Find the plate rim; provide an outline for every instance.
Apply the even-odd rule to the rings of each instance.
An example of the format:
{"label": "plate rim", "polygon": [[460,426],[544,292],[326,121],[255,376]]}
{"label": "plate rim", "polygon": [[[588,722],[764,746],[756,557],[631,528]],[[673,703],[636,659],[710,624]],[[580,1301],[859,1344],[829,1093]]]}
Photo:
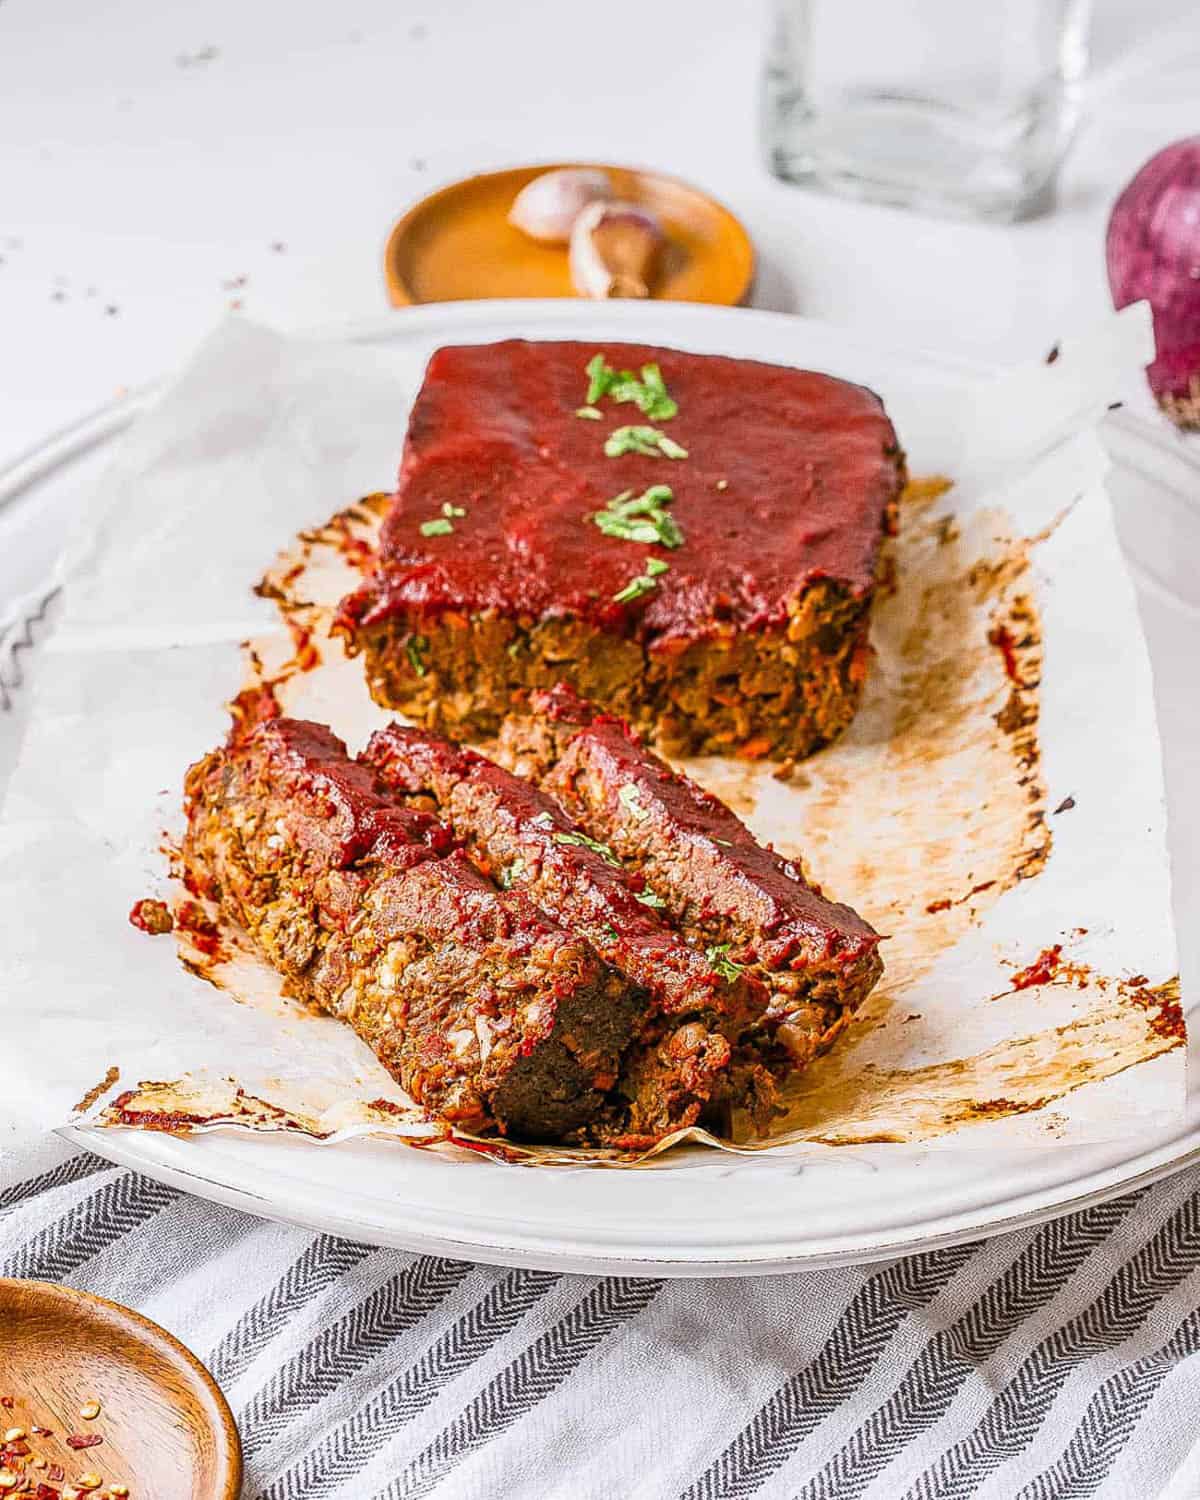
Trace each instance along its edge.
{"label": "plate rim", "polygon": [[[819,1237],[807,1246],[794,1234],[785,1254],[773,1240],[762,1254],[631,1255],[544,1238],[537,1245],[490,1233],[487,1239],[345,1220],[335,1213],[310,1211],[303,1202],[267,1198],[242,1182],[216,1180],[165,1159],[161,1140],[77,1125],[63,1127],[60,1134],[78,1145],[196,1195],[266,1217],[385,1244],[506,1265],[532,1265],[554,1270],[654,1274],[679,1277],[781,1274],[811,1268],[868,1262],[1007,1232],[1116,1197],[1186,1168],[1200,1157],[1200,1123],[1187,1118],[1164,1139],[1151,1140],[1142,1150],[1072,1179],[1081,1191],[1068,1193],[1066,1183],[1008,1196],[1016,1211],[996,1214],[997,1204],[972,1207],[957,1216],[936,1210],[934,1217],[952,1226],[939,1232],[913,1225],[913,1233],[894,1237],[878,1234],[867,1243],[849,1232]],[[571,325],[591,318],[634,326],[648,314],[645,306],[595,305],[564,299],[491,299],[393,309],[377,316],[304,331],[305,336],[369,345],[499,322]],[[29,447],[0,467],[0,506],[37,486],[42,479],[123,431],[168,382],[160,379],[108,402]],[[653,304],[653,318],[682,323],[758,322],[801,332],[806,328],[864,347],[878,358],[900,360],[961,379],[986,378],[994,370],[979,362],[875,339],[831,322],[764,310],[666,301]],[[1191,467],[1193,461],[1165,431],[1138,415],[1121,411],[1108,419],[1131,438]],[[1044,1200],[1023,1205],[1023,1196]]]}
{"label": "plate rim", "polygon": [[[1126,1172],[1130,1160],[1094,1172],[1095,1184],[1086,1190],[993,1218],[987,1208],[958,1216],[963,1221],[947,1230],[853,1244],[830,1241],[828,1248],[770,1254],[645,1256],[611,1252],[543,1239],[538,1242],[461,1237],[406,1227],[397,1232],[383,1225],[368,1225],[370,1244],[418,1253],[443,1255],[492,1265],[525,1267],[571,1274],[645,1274],[677,1279],[785,1275],[803,1271],[873,1263],[975,1241],[1031,1227],[1129,1194],[1179,1173],[1200,1160],[1200,1126],[1185,1127],[1181,1138],[1191,1142],[1181,1153],[1174,1139],[1144,1153],[1150,1162],[1137,1172]],[[272,1201],[252,1189],[206,1176],[155,1158],[153,1137],[124,1150],[120,1142],[137,1134],[84,1126],[63,1126],[58,1135],[117,1164],[127,1166],[178,1189],[269,1220],[352,1239],[362,1238],[363,1224],[330,1211],[314,1212],[301,1200]],[[308,1151],[328,1149],[316,1143],[296,1142]]]}

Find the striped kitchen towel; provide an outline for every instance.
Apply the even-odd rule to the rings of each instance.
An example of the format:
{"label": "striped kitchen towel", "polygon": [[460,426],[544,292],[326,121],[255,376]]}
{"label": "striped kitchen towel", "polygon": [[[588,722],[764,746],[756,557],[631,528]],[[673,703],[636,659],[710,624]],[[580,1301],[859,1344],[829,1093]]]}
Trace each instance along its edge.
{"label": "striped kitchen towel", "polygon": [[201,1355],[223,1385],[244,1436],[248,1500],[411,1500],[725,1500],[725,1496],[814,1500],[1053,1500],[1094,1495],[1112,1500],[1179,1500],[1200,1496],[1200,1179],[1195,1172],[1039,1227],[878,1265],[754,1280],[668,1281],[507,1270],[380,1249],[261,1221],[193,1198],[52,1139],[7,1150],[0,1166],[0,1273],[65,1281],[131,1305],[161,1323]]}

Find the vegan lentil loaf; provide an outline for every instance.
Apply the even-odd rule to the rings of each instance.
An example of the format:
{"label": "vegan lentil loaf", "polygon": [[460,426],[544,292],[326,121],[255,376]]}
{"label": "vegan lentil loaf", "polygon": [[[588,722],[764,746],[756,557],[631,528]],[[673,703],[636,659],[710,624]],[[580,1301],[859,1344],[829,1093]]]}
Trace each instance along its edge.
{"label": "vegan lentil loaf", "polygon": [[474,861],[506,887],[522,890],[557,922],[588,939],[603,957],[647,993],[650,1004],[623,1059],[618,1089],[627,1106],[620,1145],[645,1145],[678,1128],[726,1116],[731,1105],[747,1109],[761,1126],[770,1120],[777,1085],[767,1059],[740,1041],[759,1026],[770,995],[757,977],[717,965],[673,931],[657,909],[663,904],[640,875],[627,873],[609,848],[579,832],[553,798],[477,753],[430,732],[393,725],[373,735],[361,757],[391,790],[423,800],[466,846]]}
{"label": "vegan lentil loaf", "polygon": [[500,893],[473,867],[442,822],[388,794],[371,768],[350,759],[341,740],[317,724],[275,718],[238,734],[187,773],[184,863],[193,885],[247,932],[295,996],[350,1023],[409,1094],[429,1111],[468,1131],[500,1130],[514,1136],[547,1140],[572,1138],[611,1108],[610,1092],[641,1006],[640,994],[581,939],[553,924],[519,889]]}
{"label": "vegan lentil loaf", "polygon": [[904,468],[895,433],[879,399],[867,389],[813,371],[642,345],[512,341],[437,350],[412,410],[397,491],[383,525],[375,568],[341,606],[337,622],[351,652],[363,654],[370,691],[379,703],[457,737],[490,736],[530,692],[564,681],[629,722],[666,752],[801,757],[834,739],[853,718],[870,658],[867,634],[881,541],[893,523]]}
{"label": "vegan lentil loaf", "polygon": [[638,871],[680,932],[732,970],[758,977],[771,994],[762,1032],[789,1052],[794,1066],[801,1067],[831,1043],[882,974],[878,935],[851,907],[828,900],[806,883],[797,865],[759,843],[731,809],[647,749],[621,720],[599,711],[564,685],[532,696],[533,717],[511,716],[501,734],[500,752],[507,762],[549,792],[584,831]]}

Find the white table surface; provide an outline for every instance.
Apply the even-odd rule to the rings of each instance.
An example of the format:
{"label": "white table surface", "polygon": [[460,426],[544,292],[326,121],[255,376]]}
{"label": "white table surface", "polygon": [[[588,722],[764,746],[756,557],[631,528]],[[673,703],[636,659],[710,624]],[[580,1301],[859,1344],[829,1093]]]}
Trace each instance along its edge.
{"label": "white table surface", "polygon": [[1106,305],[1102,229],[1113,197],[1137,165],[1163,142],[1200,130],[1200,10],[1188,0],[1098,0],[1093,111],[1065,170],[1060,207],[1050,218],[1014,228],[952,224],[785,187],[762,168],[755,138],[758,77],[767,25],[765,0],[661,0],[614,24],[601,8],[564,0],[342,0],[335,4],[210,0],[201,7],[175,0],[3,0],[0,24],[0,463],[114,393],[168,371],[236,301],[247,314],[291,329],[371,315],[385,308],[379,257],[387,228],[404,206],[440,182],[488,166],[563,155],[634,161],[676,172],[710,188],[744,218],[762,251],[757,303],[868,327],[894,341],[995,359],[1039,351]]}

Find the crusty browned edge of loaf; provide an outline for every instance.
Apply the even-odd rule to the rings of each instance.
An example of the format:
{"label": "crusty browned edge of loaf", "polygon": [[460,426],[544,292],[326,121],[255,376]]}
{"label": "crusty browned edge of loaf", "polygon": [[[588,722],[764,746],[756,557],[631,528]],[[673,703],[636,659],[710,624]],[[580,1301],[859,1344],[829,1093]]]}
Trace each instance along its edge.
{"label": "crusty browned edge of loaf", "polygon": [[476,752],[420,729],[393,725],[373,735],[361,757],[389,787],[428,806],[466,846],[477,865],[509,887],[521,889],[557,922],[587,938],[606,960],[645,990],[649,1003],[638,1033],[623,1056],[618,1091],[628,1102],[628,1118],[618,1124],[615,1145],[646,1145],[670,1132],[700,1122],[724,1129],[730,1107],[744,1108],[763,1126],[770,1120],[776,1095],[775,1080],[757,1057],[747,1060],[737,1043],[760,1022],[770,1000],[766,987],[750,973],[719,972],[703,952],[685,942],[663,919],[641,877],[622,869],[612,852],[583,836],[552,797]]}
{"label": "crusty browned edge of loaf", "polygon": [[848,726],[856,711],[868,669],[870,596],[855,597],[834,580],[817,579],[795,600],[786,626],[751,631],[715,628],[711,636],[655,650],[635,640],[571,618],[517,619],[493,611],[426,616],[402,611],[368,627],[340,622],[350,652],[362,651],[369,690],[377,703],[458,739],[496,735],[504,719],[533,692],[565,681],[585,697],[628,721],[667,755],[736,754],[751,758],[802,758],[832,741]]}
{"label": "crusty browned edge of loaf", "polygon": [[471,1132],[495,1129],[528,1139],[570,1139],[610,1106],[610,1093],[641,1002],[635,991],[581,940],[558,929],[518,891],[499,893],[473,868],[438,821],[387,796],[370,769],[349,759],[341,741],[320,725],[277,719],[239,735],[192,767],[187,776],[184,864],[197,889],[247,932],[295,996],[350,1023],[397,1081],[429,1112]]}
{"label": "crusty browned edge of loaf", "polygon": [[795,864],[760,844],[731,810],[643,746],[627,724],[583,701],[563,684],[550,693],[533,695],[534,720],[523,715],[510,717],[500,737],[500,758],[550,792],[591,836],[603,841],[643,874],[650,888],[660,894],[679,929],[699,945],[758,975],[771,991],[771,1005],[762,1030],[763,1044],[785,1046],[799,1067],[829,1045],[883,973],[878,934],[848,906],[827,900],[807,884]]}

